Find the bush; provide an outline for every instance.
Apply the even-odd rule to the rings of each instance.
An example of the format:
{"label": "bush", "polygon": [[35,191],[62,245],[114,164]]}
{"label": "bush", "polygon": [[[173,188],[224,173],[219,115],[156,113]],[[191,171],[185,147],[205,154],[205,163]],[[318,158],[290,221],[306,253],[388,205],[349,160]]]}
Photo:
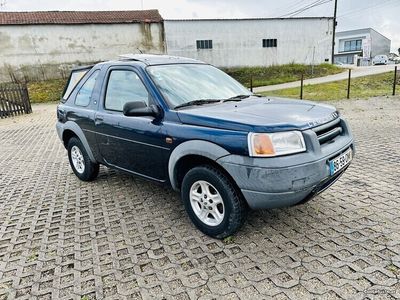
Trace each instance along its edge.
{"label": "bush", "polygon": [[28,82],[28,90],[30,98],[31,103],[36,103],[49,102],[60,101],[64,87],[66,83],[66,79],[55,79],[51,80],[32,82]]}

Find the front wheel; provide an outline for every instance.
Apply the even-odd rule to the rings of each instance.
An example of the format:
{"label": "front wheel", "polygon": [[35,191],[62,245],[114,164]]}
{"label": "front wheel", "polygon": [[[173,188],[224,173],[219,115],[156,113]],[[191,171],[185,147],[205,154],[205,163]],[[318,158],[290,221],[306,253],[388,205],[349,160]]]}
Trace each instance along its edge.
{"label": "front wheel", "polygon": [[210,236],[218,238],[224,238],[233,234],[241,227],[245,219],[247,208],[246,204],[242,196],[227,176],[218,169],[207,165],[192,168],[185,176],[182,183],[181,192],[181,196],[186,210],[190,218],[199,230]]}

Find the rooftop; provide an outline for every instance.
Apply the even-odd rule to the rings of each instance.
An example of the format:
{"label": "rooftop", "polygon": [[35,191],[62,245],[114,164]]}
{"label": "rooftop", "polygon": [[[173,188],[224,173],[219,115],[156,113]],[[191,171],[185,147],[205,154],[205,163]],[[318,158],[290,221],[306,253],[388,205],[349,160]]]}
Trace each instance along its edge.
{"label": "rooftop", "polygon": [[164,21],[186,21],[190,22],[195,21],[247,21],[268,20],[305,20],[309,19],[310,20],[320,19],[320,20],[324,19],[333,20],[333,17],[328,17],[323,16],[319,17],[292,17],[288,18],[280,17],[282,18],[276,17],[265,17],[245,18],[214,18],[194,19],[167,19]]}
{"label": "rooftop", "polygon": [[0,25],[16,25],[51,24],[107,24],[130,23],[156,23],[164,21],[158,11],[159,10],[130,10],[128,11],[45,11],[23,12],[0,12]]}
{"label": "rooftop", "polygon": [[361,28],[359,29],[355,29],[351,30],[341,31],[336,32],[336,34],[338,37],[350,35],[363,34],[368,33],[372,31],[373,31],[380,35],[388,40],[391,40],[376,30],[372,28]]}

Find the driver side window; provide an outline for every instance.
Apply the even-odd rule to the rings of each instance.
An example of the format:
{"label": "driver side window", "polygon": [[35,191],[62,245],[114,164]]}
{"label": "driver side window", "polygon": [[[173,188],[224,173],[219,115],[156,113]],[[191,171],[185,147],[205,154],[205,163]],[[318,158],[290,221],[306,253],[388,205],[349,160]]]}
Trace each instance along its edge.
{"label": "driver side window", "polygon": [[148,107],[149,103],[149,95],[143,83],[139,77],[134,71],[124,70],[113,70],[110,74],[108,82],[106,94],[105,99],[105,108],[109,110],[118,111],[122,111],[125,103],[135,101],[140,101],[144,102]]}

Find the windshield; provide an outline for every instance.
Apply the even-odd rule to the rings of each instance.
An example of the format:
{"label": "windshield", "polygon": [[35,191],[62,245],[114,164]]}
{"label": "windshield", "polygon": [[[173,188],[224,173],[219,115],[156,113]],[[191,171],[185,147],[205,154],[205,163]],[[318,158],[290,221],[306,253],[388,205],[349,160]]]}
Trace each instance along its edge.
{"label": "windshield", "polygon": [[175,107],[191,101],[216,99],[217,100],[222,100],[241,95],[251,95],[251,92],[235,80],[220,70],[210,65],[196,64],[176,64],[172,65],[165,65],[151,66],[147,68],[148,72],[162,93],[167,102],[171,107]]}

